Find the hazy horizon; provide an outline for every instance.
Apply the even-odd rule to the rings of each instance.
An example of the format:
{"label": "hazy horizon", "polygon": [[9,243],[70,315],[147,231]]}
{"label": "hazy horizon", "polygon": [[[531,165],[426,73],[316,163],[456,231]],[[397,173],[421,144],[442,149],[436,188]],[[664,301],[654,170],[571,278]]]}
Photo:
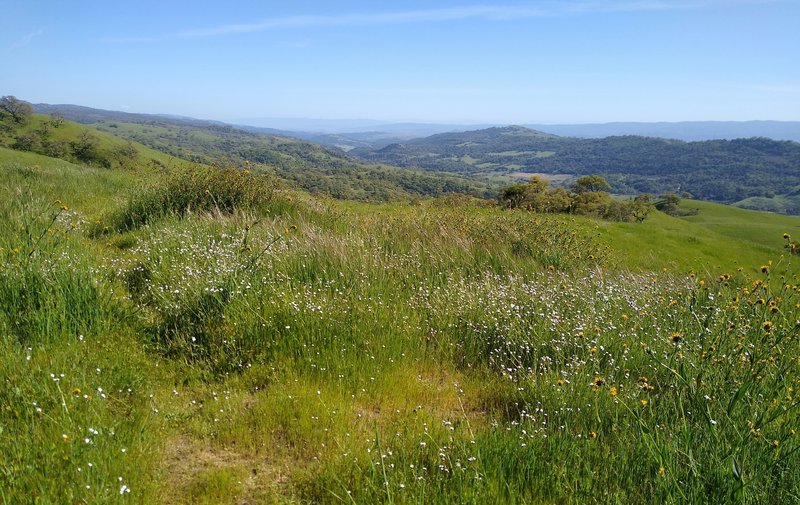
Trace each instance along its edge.
{"label": "hazy horizon", "polygon": [[189,9],[178,4],[149,1],[132,3],[17,1],[0,1],[8,25],[0,36],[0,47],[7,69],[0,78],[0,92],[33,102],[74,104],[129,112],[179,115],[237,123],[265,118],[374,121],[381,123],[495,124],[583,124],[625,122],[800,120],[800,67],[790,64],[800,43],[798,0],[586,0],[509,2],[499,5],[460,1],[374,3],[354,0],[333,4],[312,0],[270,6],[257,2],[195,2]]}

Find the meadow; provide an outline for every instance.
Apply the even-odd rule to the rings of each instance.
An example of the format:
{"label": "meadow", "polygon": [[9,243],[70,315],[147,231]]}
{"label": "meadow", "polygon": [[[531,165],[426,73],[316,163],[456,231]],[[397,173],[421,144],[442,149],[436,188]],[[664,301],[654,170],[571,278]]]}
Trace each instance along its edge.
{"label": "meadow", "polygon": [[107,169],[0,149],[0,503],[530,503],[790,503],[800,500],[800,369],[798,259],[786,254],[784,234],[800,236],[800,220],[698,202],[699,215],[680,219],[656,212],[643,223],[612,223],[586,217],[501,210],[481,199],[450,196],[387,204],[334,201],[279,187],[255,171],[201,167]]}

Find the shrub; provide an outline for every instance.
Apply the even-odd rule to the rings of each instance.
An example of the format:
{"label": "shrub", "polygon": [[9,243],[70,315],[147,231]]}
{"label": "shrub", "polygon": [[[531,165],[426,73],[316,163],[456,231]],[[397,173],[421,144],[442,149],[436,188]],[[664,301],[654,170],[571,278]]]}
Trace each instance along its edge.
{"label": "shrub", "polygon": [[138,150],[132,142],[127,142],[125,144],[115,147],[112,154],[119,166],[124,168],[132,165],[135,161],[139,154]]}
{"label": "shrub", "polygon": [[534,175],[527,184],[513,184],[502,189],[499,195],[499,200],[502,207],[508,209],[518,208],[539,213],[570,213],[593,216],[608,220],[629,221],[635,218],[638,222],[642,222],[648,215],[652,205],[649,195],[640,195],[630,202],[613,199],[609,193],[602,190],[610,187],[605,179],[599,176],[591,176],[581,177],[573,186],[574,194],[562,187],[548,188],[548,181]]}
{"label": "shrub", "polygon": [[578,194],[574,199],[574,213],[582,215],[588,215],[602,217],[608,213],[609,208],[612,204],[612,200],[609,194],[605,192],[588,191]]}
{"label": "shrub", "polygon": [[32,151],[36,144],[36,138],[33,134],[29,133],[25,133],[19,135],[16,137],[12,146],[13,149],[25,151]]}
{"label": "shrub", "polygon": [[57,158],[66,159],[68,155],[68,148],[66,142],[58,140],[48,140],[42,140],[42,152],[47,156]]}
{"label": "shrub", "polygon": [[98,150],[98,141],[96,136],[85,130],[76,141],[71,142],[71,147],[73,155],[79,160],[86,163],[96,162],[100,157]]}

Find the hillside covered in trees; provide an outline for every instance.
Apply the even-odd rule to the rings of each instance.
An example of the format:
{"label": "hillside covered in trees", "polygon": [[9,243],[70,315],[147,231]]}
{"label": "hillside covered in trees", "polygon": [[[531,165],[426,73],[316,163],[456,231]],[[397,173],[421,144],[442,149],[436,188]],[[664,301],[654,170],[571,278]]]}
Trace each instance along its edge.
{"label": "hillside covered in trees", "polygon": [[[456,172],[480,178],[523,173],[566,174],[573,176],[601,174],[611,183],[615,193],[641,193],[688,192],[700,199],[728,203],[756,197],[764,201],[786,194],[800,187],[800,143],[759,138],[689,142],[636,136],[623,136],[594,139],[582,139],[556,136],[521,127],[513,126],[466,132],[440,134],[391,145],[379,150],[355,149],[349,152],[363,160],[436,171]],[[800,203],[785,198],[788,208],[778,209],[791,213],[800,213]]]}
{"label": "hillside covered in trees", "polygon": [[[497,127],[472,131],[443,133],[396,143],[377,149],[366,144],[348,152],[288,136],[279,130],[238,128],[224,123],[165,115],[133,114],[78,106],[37,104],[30,110],[77,122],[128,141],[181,159],[199,163],[242,166],[252,162],[291,186],[336,198],[384,201],[416,195],[437,195],[454,192],[492,198],[503,185],[541,173],[569,183],[582,176],[597,174],[609,181],[612,193],[632,195],[641,194],[688,193],[699,199],[788,214],[800,214],[800,143],[759,137],[729,140],[686,141],[628,135],[602,138],[563,137],[519,126]],[[47,154],[43,148],[59,148],[55,144],[37,144],[31,128],[15,120],[13,112],[6,112],[4,122],[5,145]]]}
{"label": "hillside covered in trees", "polygon": [[168,116],[124,113],[70,105],[33,105],[13,97],[4,97],[0,114],[0,146],[108,168],[134,164],[140,152],[149,152],[157,163],[169,163],[174,160],[210,165],[245,167],[273,176],[290,187],[336,198],[369,201],[386,201],[458,192],[478,196],[494,196],[495,190],[491,185],[457,174],[436,174],[364,163],[337,150],[285,136],[248,132],[223,123]]}

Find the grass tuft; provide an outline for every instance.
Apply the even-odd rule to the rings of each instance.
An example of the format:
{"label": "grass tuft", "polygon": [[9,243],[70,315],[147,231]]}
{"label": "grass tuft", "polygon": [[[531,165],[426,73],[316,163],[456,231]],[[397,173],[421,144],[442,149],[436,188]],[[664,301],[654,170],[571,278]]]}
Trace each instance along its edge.
{"label": "grass tuft", "polygon": [[134,193],[123,207],[106,218],[105,223],[94,230],[95,235],[110,231],[121,232],[133,230],[167,216],[174,215],[182,217],[192,213],[211,213],[217,215],[231,214],[237,211],[251,211],[280,214],[290,212],[293,206],[276,192],[276,187],[260,175],[232,168],[219,168],[199,165],[175,170],[161,182]]}

